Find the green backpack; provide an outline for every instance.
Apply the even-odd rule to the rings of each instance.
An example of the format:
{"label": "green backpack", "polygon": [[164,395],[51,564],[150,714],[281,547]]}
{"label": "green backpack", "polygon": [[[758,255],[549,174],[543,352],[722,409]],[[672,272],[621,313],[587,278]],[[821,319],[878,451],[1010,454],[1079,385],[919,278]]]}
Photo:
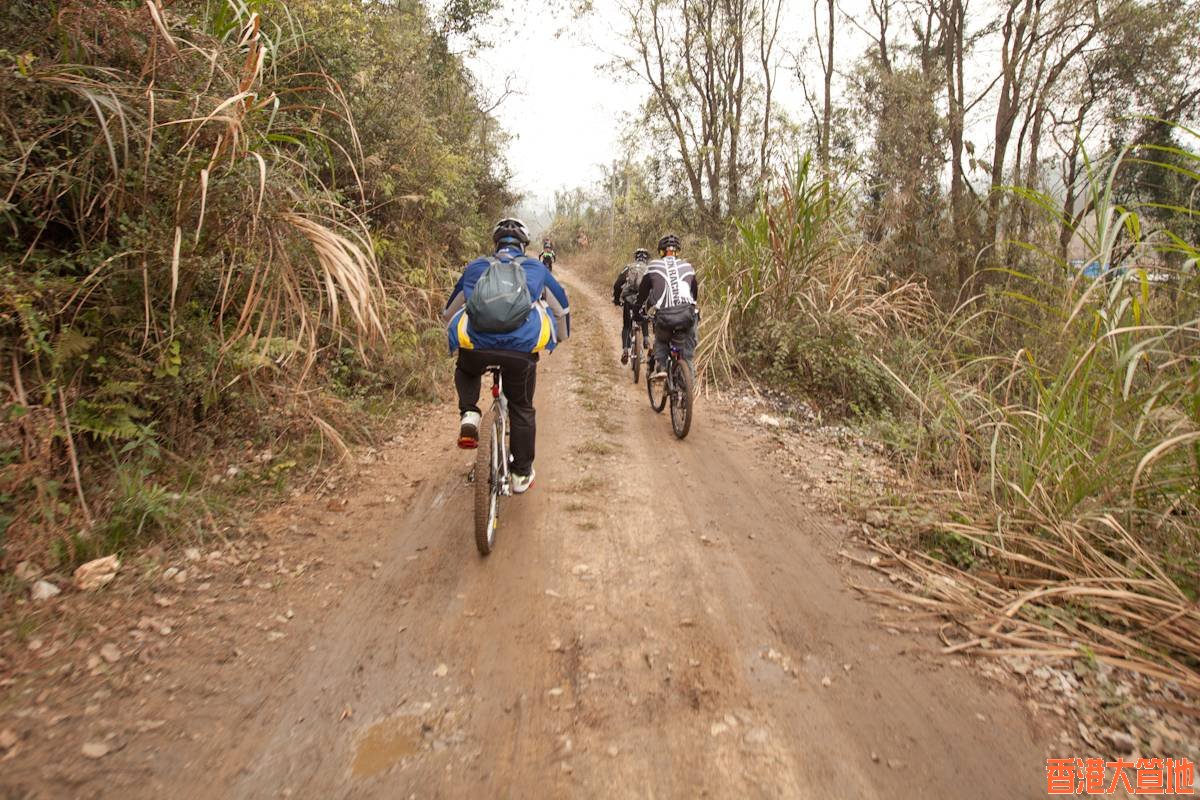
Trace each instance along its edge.
{"label": "green backpack", "polygon": [[527,319],[532,305],[525,269],[519,262],[520,257],[507,261],[489,256],[489,265],[477,282],[465,306],[471,328],[486,333],[507,333],[517,330]]}
{"label": "green backpack", "polygon": [[630,265],[626,274],[625,282],[622,287],[620,296],[623,303],[627,305],[633,305],[637,297],[641,280],[647,271],[647,265],[642,262],[635,262]]}

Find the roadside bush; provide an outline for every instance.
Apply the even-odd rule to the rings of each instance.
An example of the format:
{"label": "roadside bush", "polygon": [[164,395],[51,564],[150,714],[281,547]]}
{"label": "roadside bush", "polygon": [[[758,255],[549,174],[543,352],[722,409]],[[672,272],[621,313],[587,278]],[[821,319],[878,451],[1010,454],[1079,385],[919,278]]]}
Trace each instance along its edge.
{"label": "roadside bush", "polygon": [[757,325],[747,332],[739,344],[743,366],[751,377],[777,388],[793,391],[812,402],[824,416],[834,417],[877,415],[896,407],[900,393],[888,373],[872,356],[868,346],[844,320],[832,320],[822,329],[800,323],[775,320]]}
{"label": "roadside bush", "polygon": [[0,9],[0,98],[6,135],[0,138],[0,348],[5,406],[0,414],[0,565],[54,551],[69,563],[95,551],[89,540],[123,548],[153,533],[203,524],[204,514],[181,514],[196,461],[237,457],[265,442],[277,451],[321,435],[344,452],[338,427],[362,429],[356,407],[380,410],[404,396],[428,394],[444,352],[433,313],[451,264],[476,243],[495,207],[508,201],[498,133],[484,146],[496,124],[481,108],[464,70],[415,0],[385,6],[337,0],[182,0],[166,7],[161,3],[16,0]]}
{"label": "roadside bush", "polygon": [[[1095,234],[1087,238],[1094,259],[1103,264],[1117,263],[1123,250],[1134,268],[1095,279],[1065,272],[1053,257],[1043,256],[1041,274],[1004,273],[992,284],[1005,286],[970,300],[953,315],[927,355],[893,377],[917,410],[919,444],[910,451],[914,475],[954,476],[958,519],[939,525],[939,531],[970,543],[980,567],[996,577],[987,587],[963,579],[953,593],[934,592],[946,601],[999,615],[989,635],[1020,647],[1073,648],[1080,643],[1103,660],[1156,676],[1168,675],[1200,691],[1200,612],[1196,607],[1200,576],[1195,554],[1200,548],[1200,288],[1196,246],[1160,226],[1159,208],[1123,206],[1112,189],[1125,162],[1117,157],[1104,172],[1089,174],[1086,188],[1098,219]],[[1178,257],[1183,269],[1146,268],[1164,263],[1164,250]],[[1200,176],[1200,161],[1193,155],[1188,167],[1194,180]],[[1054,200],[1024,193],[1052,210]]]}
{"label": "roadside bush", "polygon": [[895,391],[875,356],[884,342],[899,338],[931,313],[932,302],[921,284],[877,274],[863,245],[843,227],[849,220],[847,197],[826,179],[815,178],[807,157],[790,173],[776,194],[762,196],[753,215],[736,222],[737,237],[705,248],[696,261],[703,264],[701,297],[705,315],[699,362],[712,379],[727,380],[739,377],[762,379],[808,393],[834,415],[877,413],[894,405]]}

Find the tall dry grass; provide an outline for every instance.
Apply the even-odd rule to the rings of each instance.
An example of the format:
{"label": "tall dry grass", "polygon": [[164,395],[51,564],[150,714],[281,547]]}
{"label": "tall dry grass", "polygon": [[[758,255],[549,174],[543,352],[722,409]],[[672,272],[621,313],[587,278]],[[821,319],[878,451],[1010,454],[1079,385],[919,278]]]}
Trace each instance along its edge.
{"label": "tall dry grass", "polygon": [[[4,225],[0,297],[7,403],[1,439],[0,497],[15,499],[15,515],[1,514],[0,546],[7,561],[45,552],[49,538],[112,509],[127,499],[98,497],[89,456],[111,453],[121,465],[143,454],[155,456],[195,419],[223,407],[244,414],[243,392],[301,403],[320,354],[347,344],[362,353],[386,345],[387,297],[367,225],[360,214],[362,187],[331,186],[328,154],[335,149],[354,163],[362,158],[354,135],[344,144],[330,138],[330,121],[354,131],[340,87],[327,75],[287,71],[304,40],[290,20],[270,25],[245,2],[215,3],[188,18],[154,0],[136,6],[69,1],[58,5],[43,36],[34,28],[25,51],[0,55],[0,128],[0,210]],[[64,477],[72,483],[81,519],[73,519],[56,486]],[[11,26],[23,7],[33,20],[47,10],[19,3],[6,11]],[[309,427],[327,428],[315,406],[308,410]],[[52,418],[49,458],[44,446],[43,418]]]}
{"label": "tall dry grass", "polygon": [[[839,384],[838,392],[853,393],[859,381],[873,377],[856,372],[868,360],[857,353],[862,346],[922,325],[934,308],[924,285],[879,272],[873,252],[848,227],[850,216],[846,194],[828,180],[816,177],[808,157],[786,174],[777,190],[764,192],[753,215],[735,222],[737,235],[722,244],[709,247],[699,259],[703,266],[704,325],[697,359],[702,373],[718,381],[764,379],[760,370],[784,349],[793,349],[792,362],[784,365],[785,371],[814,373],[827,368],[842,369],[849,376]],[[808,358],[816,342],[836,352],[818,366]],[[749,349],[768,350],[758,358],[748,357]],[[769,337],[759,345],[759,336]]]}
{"label": "tall dry grass", "polygon": [[[1200,292],[1195,245],[1161,227],[1162,208],[1125,206],[1113,188],[1128,159],[1122,154],[1088,176],[1087,191],[1095,209],[1095,232],[1080,231],[1097,262],[1130,267],[1091,280],[1035,248],[1037,273],[1004,272],[990,283],[1004,285],[966,301],[931,341],[935,346],[903,375],[891,372],[917,411],[918,439],[910,454],[915,474],[951,480],[954,493],[925,499],[954,514],[921,538],[939,558],[905,556],[925,577],[922,593],[971,631],[970,640],[955,647],[983,647],[988,655],[1035,652],[1108,662],[1200,692],[1200,560]],[[1193,179],[1200,177],[1196,156],[1179,150]],[[1023,191],[1025,199],[1053,210],[1054,199]]]}

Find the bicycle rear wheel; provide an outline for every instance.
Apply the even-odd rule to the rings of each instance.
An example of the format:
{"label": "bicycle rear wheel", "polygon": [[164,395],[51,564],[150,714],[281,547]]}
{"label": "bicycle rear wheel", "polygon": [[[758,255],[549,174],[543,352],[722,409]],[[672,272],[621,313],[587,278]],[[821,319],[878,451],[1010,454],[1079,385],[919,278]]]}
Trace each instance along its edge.
{"label": "bicycle rear wheel", "polygon": [[488,424],[481,426],[476,459],[474,486],[475,490],[474,511],[475,543],[481,555],[488,555],[494,547],[498,515],[498,506],[500,490],[500,469],[503,446],[501,440],[498,414],[493,410],[489,415]]}
{"label": "bicycle rear wheel", "polygon": [[667,401],[666,380],[652,381],[651,377],[654,371],[654,360],[652,356],[648,361],[645,372],[646,376],[646,384],[650,405],[653,411],[657,413],[662,413]]}
{"label": "bicycle rear wheel", "polygon": [[693,380],[690,365],[683,359],[673,360],[671,367],[673,374],[674,387],[670,394],[672,429],[677,438],[684,439],[689,432],[692,419],[693,403]]}
{"label": "bicycle rear wheel", "polygon": [[639,382],[640,374],[641,357],[643,345],[640,328],[636,326],[636,321],[633,336],[633,350],[631,355],[632,367],[632,379],[635,384]]}

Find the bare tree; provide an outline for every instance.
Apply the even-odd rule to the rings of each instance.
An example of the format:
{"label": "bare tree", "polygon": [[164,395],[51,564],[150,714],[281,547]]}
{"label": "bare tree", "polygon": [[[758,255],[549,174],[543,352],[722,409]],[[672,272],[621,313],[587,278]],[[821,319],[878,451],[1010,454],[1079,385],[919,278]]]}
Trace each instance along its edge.
{"label": "bare tree", "polygon": [[[1093,209],[1094,198],[1085,190],[1087,164],[1083,154],[1088,143],[1108,149],[1115,145],[1135,150],[1161,135],[1163,127],[1194,119],[1200,97],[1200,65],[1194,57],[1199,39],[1193,19],[1200,10],[1200,2],[1164,3],[1113,0],[1102,4],[1092,46],[1082,50],[1058,82],[1059,90],[1048,104],[1050,137],[1062,155],[1059,169],[1063,190],[1058,244],[1061,257],[1066,257],[1076,228]],[[1092,152],[1092,163],[1102,162],[1102,153]]]}
{"label": "bare tree", "polygon": [[783,6],[782,0],[760,0],[759,9],[761,23],[758,27],[759,35],[759,66],[762,72],[764,93],[764,104],[762,120],[762,135],[760,139],[758,184],[767,179],[770,167],[770,158],[771,126],[773,110],[773,98],[777,66],[774,53]]}
{"label": "bare tree", "polygon": [[994,141],[990,173],[992,190],[988,199],[988,232],[997,239],[1000,235],[1000,215],[1003,196],[1001,189],[1005,182],[1005,163],[1014,128],[1020,112],[1030,59],[1035,50],[1039,22],[1044,0],[1005,0],[1000,51],[1001,69],[998,78],[1000,89],[994,120]]}
{"label": "bare tree", "polygon": [[973,260],[964,246],[970,239],[967,223],[968,213],[966,192],[969,188],[963,165],[966,101],[964,81],[964,65],[967,48],[966,19],[966,0],[940,0],[943,52],[943,61],[948,110],[947,119],[947,137],[950,150],[950,214],[952,235],[955,239],[955,269],[960,293],[970,278]]}
{"label": "bare tree", "polygon": [[742,211],[749,187],[761,180],[768,169],[776,62],[774,52],[783,0],[641,0],[624,8],[629,24],[629,38],[636,56],[623,62],[621,66],[651,86],[650,119],[674,148],[697,210],[706,226],[716,230],[727,215]]}

